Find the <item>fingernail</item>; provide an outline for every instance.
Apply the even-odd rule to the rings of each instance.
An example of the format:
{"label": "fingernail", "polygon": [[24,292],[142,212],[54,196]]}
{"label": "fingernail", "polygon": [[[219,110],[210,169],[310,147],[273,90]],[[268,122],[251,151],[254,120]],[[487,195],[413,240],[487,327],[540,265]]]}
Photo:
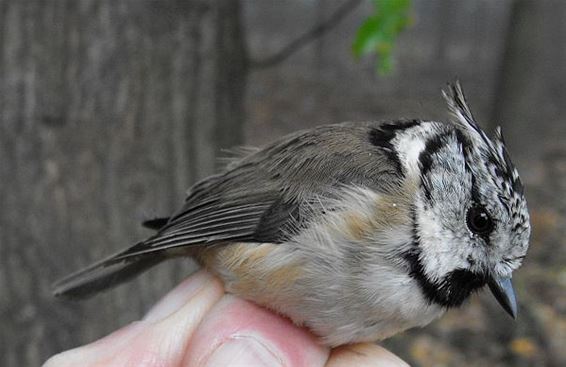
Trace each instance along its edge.
{"label": "fingernail", "polygon": [[280,357],[277,352],[270,347],[258,337],[249,335],[244,336],[232,336],[214,350],[204,365],[210,367],[224,366],[229,367],[260,366],[268,366],[272,367],[283,366],[283,361]]}
{"label": "fingernail", "polygon": [[213,278],[208,272],[201,270],[184,281],[175,288],[156,304],[150,310],[143,319],[143,321],[150,322],[157,322],[166,318],[175,312],[188,302],[196,293],[209,283]]}

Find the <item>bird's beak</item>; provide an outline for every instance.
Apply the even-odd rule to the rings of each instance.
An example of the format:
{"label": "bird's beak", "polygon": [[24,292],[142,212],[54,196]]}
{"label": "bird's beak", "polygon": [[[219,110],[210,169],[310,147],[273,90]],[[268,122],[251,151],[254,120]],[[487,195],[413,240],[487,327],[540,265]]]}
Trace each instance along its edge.
{"label": "bird's beak", "polygon": [[506,312],[510,315],[515,319],[517,315],[517,306],[515,294],[514,290],[512,285],[511,278],[502,278],[492,277],[488,283],[490,289],[496,299]]}

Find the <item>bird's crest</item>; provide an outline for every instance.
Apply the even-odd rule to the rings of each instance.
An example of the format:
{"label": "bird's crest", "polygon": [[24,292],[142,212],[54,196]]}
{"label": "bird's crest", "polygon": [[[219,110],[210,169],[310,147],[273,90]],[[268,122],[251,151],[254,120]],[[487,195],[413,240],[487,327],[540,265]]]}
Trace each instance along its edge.
{"label": "bird's crest", "polygon": [[[443,90],[442,93],[448,105],[450,111],[456,119],[455,124],[459,126],[464,133],[475,143],[474,146],[479,149],[479,153],[483,156],[486,167],[494,177],[499,178],[498,185],[505,191],[513,190],[519,196],[523,196],[523,187],[519,175],[508,154],[500,127],[496,128],[493,139],[490,139],[475,119],[467,103],[460,83],[457,81],[454,83],[449,83],[447,90]],[[508,196],[513,196],[510,191]]]}

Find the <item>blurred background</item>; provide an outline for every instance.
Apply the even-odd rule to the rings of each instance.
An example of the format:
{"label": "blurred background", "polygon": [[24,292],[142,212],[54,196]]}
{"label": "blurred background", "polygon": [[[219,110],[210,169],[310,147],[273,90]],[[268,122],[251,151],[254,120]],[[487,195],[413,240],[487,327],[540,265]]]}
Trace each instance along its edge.
{"label": "blurred background", "polygon": [[141,317],[149,307],[195,268],[189,260],[172,261],[146,273],[136,281],[82,303],[65,303],[51,297],[50,284],[60,277],[147,236],[139,221],[178,209],[188,186],[217,168],[224,149],[239,145],[262,145],[286,133],[326,123],[397,118],[448,119],[439,91],[447,82],[459,77],[478,120],[487,130],[502,125],[511,154],[522,175],[530,207],[533,229],[530,254],[514,278],[520,303],[519,319],[513,323],[488,294],[475,296],[467,305],[425,328],[391,338],[383,344],[415,366],[566,366],[566,86],[566,0],[412,0],[405,30],[395,37],[390,55],[354,57],[352,49],[361,25],[377,13],[371,0],[121,0],[0,0],[0,366],[36,366],[56,352],[91,341]]}

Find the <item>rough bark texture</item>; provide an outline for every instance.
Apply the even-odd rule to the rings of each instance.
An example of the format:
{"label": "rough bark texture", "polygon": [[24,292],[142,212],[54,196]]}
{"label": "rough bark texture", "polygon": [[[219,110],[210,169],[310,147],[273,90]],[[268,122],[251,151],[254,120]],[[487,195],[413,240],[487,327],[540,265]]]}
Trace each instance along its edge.
{"label": "rough bark texture", "polygon": [[239,2],[233,1],[216,0],[217,4],[216,10],[218,19],[224,20],[216,25],[220,28],[216,31],[215,44],[218,54],[215,60],[216,71],[218,75],[214,83],[215,103],[215,112],[216,122],[214,126],[214,141],[217,154],[223,149],[232,147],[235,143],[242,144],[244,133],[242,128],[245,116],[243,99],[246,87],[247,75],[247,57],[243,32],[240,6]]}
{"label": "rough bark texture", "polygon": [[[511,12],[503,56],[498,72],[496,97],[493,102],[493,110],[492,123],[501,124],[510,149],[518,160],[527,164],[540,160],[545,151],[552,147],[563,146],[566,133],[566,124],[559,122],[564,120],[564,116],[561,112],[564,102],[564,88],[566,84],[566,66],[564,59],[566,53],[564,16],[566,16],[566,3],[562,1],[550,1],[514,0],[511,4]],[[527,174],[541,178],[541,170],[535,170]]]}
{"label": "rough bark texture", "polygon": [[[2,324],[0,331],[0,366],[36,366],[53,353],[94,339],[140,316],[162,294],[191,270],[186,261],[158,268],[131,284],[89,301],[76,304],[57,301],[50,294],[50,282],[147,235],[138,225],[142,219],[169,212],[178,206],[190,182],[213,171],[215,153],[219,148],[241,143],[245,78],[243,41],[237,1],[127,1],[71,0],[67,1],[3,0],[0,5],[0,309]],[[218,140],[212,131],[231,131]]]}

